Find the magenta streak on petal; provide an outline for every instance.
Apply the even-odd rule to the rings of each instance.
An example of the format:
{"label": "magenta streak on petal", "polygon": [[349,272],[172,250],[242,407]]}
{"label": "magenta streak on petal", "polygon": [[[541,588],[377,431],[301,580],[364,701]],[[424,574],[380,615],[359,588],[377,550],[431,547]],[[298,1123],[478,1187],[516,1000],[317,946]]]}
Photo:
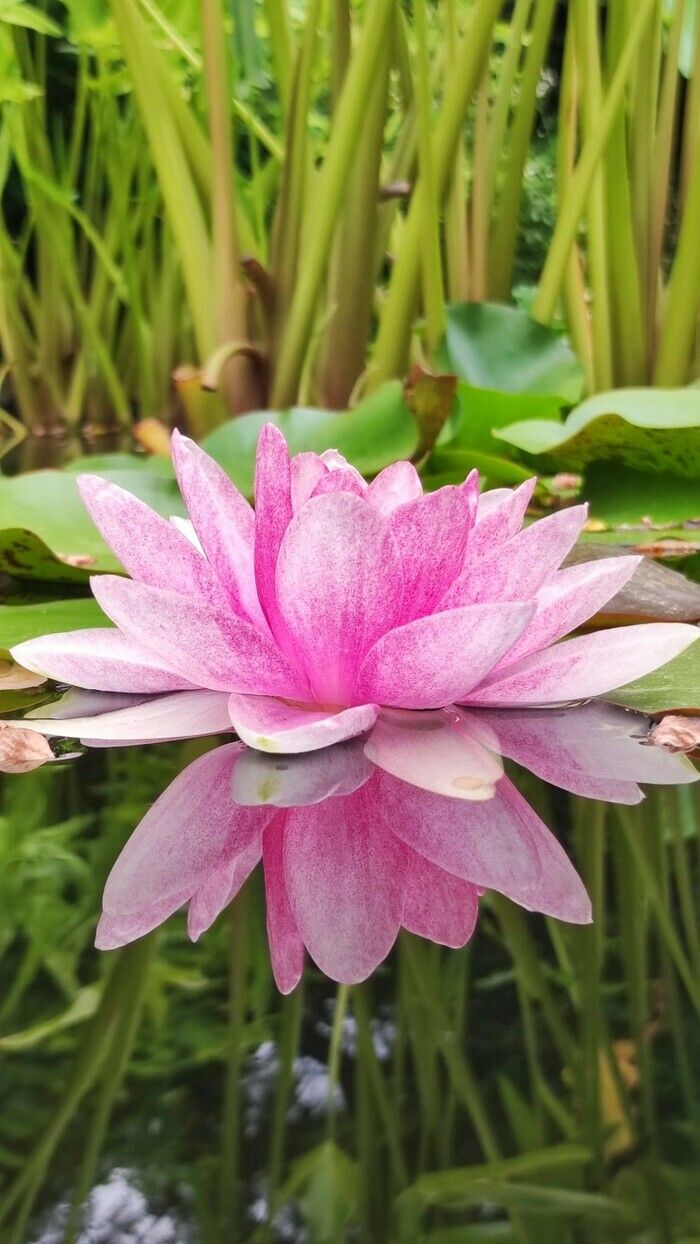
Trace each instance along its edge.
{"label": "magenta streak on petal", "polygon": [[258,598],[274,635],[284,644],[275,592],[276,569],[282,539],[292,519],[291,468],[287,445],[281,432],[273,424],[265,424],[261,431],[257,448],[255,479],[255,540],[254,559]]}
{"label": "magenta streak on petal", "polygon": [[293,519],[285,534],[278,560],[276,586],[279,609],[294,652],[308,674],[314,697],[321,704],[341,706],[354,703],[350,697],[357,670],[370,645],[396,622],[402,596],[402,574],[397,550],[384,521],[363,499],[348,493],[338,493],[311,499]]}
{"label": "magenta streak on petal", "polygon": [[120,693],[150,694],[192,688],[193,681],[167,668],[158,656],[116,629],[107,627],[52,634],[19,643],[11,651],[14,659],[26,668],[61,682],[90,690]]}
{"label": "magenta streak on petal", "polygon": [[462,569],[475,511],[479,478],[473,473],[462,486],[448,486],[394,509],[387,520],[399,552],[404,576],[404,597],[400,619],[403,624],[428,614],[436,608]]}
{"label": "magenta streak on petal", "polygon": [[442,707],[465,697],[470,688],[477,684],[516,640],[534,614],[534,603],[492,604],[465,607],[432,615],[399,627],[380,638],[369,651],[360,669],[354,689],[355,702],[373,702],[381,705],[421,709]]}
{"label": "magenta streak on petal", "polygon": [[161,654],[175,671],[210,689],[286,696],[303,699],[308,696],[308,685],[272,641],[243,619],[214,609],[190,598],[116,577],[104,575],[91,580],[94,595],[108,616],[127,634],[145,644],[156,654]]}
{"label": "magenta streak on petal", "polygon": [[266,829],[263,839],[263,856],[266,902],[267,930],[271,961],[276,984],[282,994],[288,994],[296,987],[302,975],[304,963],[304,945],[296,926],[289,899],[284,872],[284,837],[287,819],[285,813],[279,813]]}
{"label": "magenta streak on petal", "polygon": [[[262,630],[267,631],[267,624],[258,600],[254,564],[255,519],[253,509],[218,464],[192,441],[175,431],[172,438],[173,461],[179,485],[195,529],[208,560],[232,609],[239,615],[247,618]],[[160,586],[171,586],[170,582]]]}

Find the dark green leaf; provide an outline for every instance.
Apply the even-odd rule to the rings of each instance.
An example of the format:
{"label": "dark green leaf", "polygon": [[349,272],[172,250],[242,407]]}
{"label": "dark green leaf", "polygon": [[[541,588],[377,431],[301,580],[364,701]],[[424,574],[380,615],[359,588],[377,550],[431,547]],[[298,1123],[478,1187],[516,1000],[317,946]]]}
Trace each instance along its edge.
{"label": "dark green leaf", "polygon": [[677,710],[700,712],[700,639],[690,646],[675,659],[648,675],[606,695],[606,699],[632,709],[647,713],[653,713]]}
{"label": "dark green leaf", "polygon": [[583,382],[582,370],[566,337],[557,331],[538,324],[524,311],[504,305],[483,303],[460,303],[448,307],[445,346],[450,368],[473,387],[516,394],[552,395],[560,400],[559,405],[572,403],[580,398]]}

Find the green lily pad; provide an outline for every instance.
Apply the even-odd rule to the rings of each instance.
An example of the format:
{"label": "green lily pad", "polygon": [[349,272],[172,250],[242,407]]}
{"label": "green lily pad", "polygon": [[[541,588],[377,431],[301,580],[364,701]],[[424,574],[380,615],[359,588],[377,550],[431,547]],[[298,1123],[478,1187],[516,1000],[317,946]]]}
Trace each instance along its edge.
{"label": "green lily pad", "polygon": [[579,471],[595,460],[613,461],[643,472],[664,473],[684,479],[700,479],[700,387],[664,390],[647,388],[617,390],[593,396],[574,409],[564,422],[539,419],[518,422],[494,432],[495,436],[528,455],[543,458],[555,467]]}
{"label": "green lily pad", "polygon": [[559,416],[564,400],[554,395],[525,393],[519,394],[495,390],[481,389],[460,381],[457,390],[457,411],[447,423],[437,443],[441,446],[474,448],[498,456],[503,447],[494,439],[499,429],[508,427],[515,422],[532,419],[555,418]]}
{"label": "green lily pad", "polygon": [[475,449],[458,447],[452,442],[447,447],[436,449],[429,457],[423,469],[424,486],[429,489],[434,478],[440,478],[439,485],[459,483],[465,479],[472,469],[476,468],[479,472],[483,486],[484,481],[491,487],[505,485],[514,486],[532,477],[532,471],[504,458]]}
{"label": "green lily pad", "polygon": [[628,708],[651,714],[676,710],[700,713],[700,641],[696,641],[677,657],[652,673],[606,695],[606,699]]}
{"label": "green lily pad", "polygon": [[339,413],[315,409],[295,408],[282,413],[258,412],[241,416],[222,425],[204,438],[201,446],[218,461],[245,495],[252,495],[256,444],[260,430],[265,423],[271,422],[281,429],[287,440],[291,453],[312,450],[320,453],[327,449],[338,449],[364,475],[371,476],[393,461],[412,457],[418,447],[418,428],[405,402],[400,381],[390,381],[351,410]]}
{"label": "green lily pad", "polygon": [[72,599],[49,601],[23,605],[0,605],[0,652],[5,656],[11,647],[23,641],[47,634],[65,631],[112,625],[92,596]]}
{"label": "green lily pad", "polygon": [[[74,584],[85,583],[91,573],[119,571],[120,565],[101,537],[80,500],[76,485],[76,470],[43,470],[0,479],[0,570],[18,579]],[[89,459],[80,464],[120,485],[141,498],[162,515],[185,514],[182,502],[172,474],[162,474],[162,468],[129,470],[105,468]]]}
{"label": "green lily pad", "polygon": [[583,386],[582,370],[568,340],[562,333],[538,324],[525,311],[505,305],[484,303],[461,303],[448,306],[444,349],[451,369],[473,388],[511,394],[550,395],[561,399],[560,405],[579,401]]}

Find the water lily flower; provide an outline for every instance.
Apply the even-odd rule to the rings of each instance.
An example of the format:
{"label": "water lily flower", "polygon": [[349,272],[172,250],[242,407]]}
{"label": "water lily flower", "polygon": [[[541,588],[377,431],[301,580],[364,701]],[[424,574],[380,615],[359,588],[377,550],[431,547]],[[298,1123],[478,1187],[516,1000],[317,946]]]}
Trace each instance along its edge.
{"label": "water lily flower", "polygon": [[499,891],[527,909],[579,924],[590,921],[591,909],[583,884],[559,843],[502,770],[498,748],[577,793],[631,803],[642,797],[636,781],[679,783],[696,780],[697,772],[683,759],[645,746],[644,721],[611,706],[596,704],[564,711],[501,713],[442,710],[426,713],[384,713],[369,738],[298,756],[273,757],[232,742],[216,748],[190,764],[155,802],[123,849],[106,883],[96,945],[111,950],[145,934],[186,905],[189,936],[198,938],[234,898],[259,861],[263,862],[270,953],[276,981],[283,993],[292,990],[302,974],[305,947],[321,970],[336,981],[352,984],[366,978],[390,950],[401,927],[441,944],[458,948],[471,937],[484,890]]}
{"label": "water lily flower", "polygon": [[[258,439],[254,510],[218,465],[189,439],[173,435],[173,461],[190,519],[168,522],[117,485],[87,474],[79,479],[80,492],[93,520],[131,578],[99,574],[91,579],[93,594],[114,626],[41,637],[17,645],[12,654],[25,668],[81,688],[134,695],[204,692],[217,731],[223,711],[243,741],[259,749],[291,753],[320,748],[369,731],[382,708],[437,709],[453,703],[493,707],[554,705],[602,695],[666,663],[697,638],[697,628],[682,624],[650,624],[600,632],[558,642],[598,611],[631,577],[640,559],[628,555],[560,568],[586,522],[586,505],[570,507],[524,527],[523,519],[535,482],[479,494],[478,475],[425,496],[414,466],[404,461],[386,468],[369,484],[337,452],[289,454],[282,432],[268,423]],[[178,696],[171,694],[172,730],[165,719],[141,739],[178,737]]]}

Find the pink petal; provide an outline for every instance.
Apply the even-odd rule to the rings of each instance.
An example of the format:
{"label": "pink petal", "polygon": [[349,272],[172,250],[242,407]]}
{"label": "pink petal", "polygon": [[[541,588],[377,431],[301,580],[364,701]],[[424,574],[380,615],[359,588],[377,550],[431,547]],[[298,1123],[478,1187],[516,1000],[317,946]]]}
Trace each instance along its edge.
{"label": "pink petal", "polygon": [[399,550],[404,578],[404,597],[400,621],[407,622],[430,613],[442,599],[462,568],[477,501],[478,477],[473,472],[467,483],[458,487],[448,486],[394,509],[389,518],[389,528]]}
{"label": "pink petal", "polygon": [[468,603],[500,600],[509,601],[526,600],[533,596],[559,566],[576,541],[586,521],[587,505],[581,505],[564,510],[541,519],[520,531],[505,543],[487,547],[480,552],[476,536],[479,529],[475,527],[475,542],[469,549],[463,570],[440,604],[442,609],[455,608]]}
{"label": "pink petal", "polygon": [[402,923],[410,932],[439,944],[455,948],[464,946],[473,934],[478,914],[478,891],[475,886],[437,867],[409,847],[405,847],[406,855],[406,881]]}
{"label": "pink petal", "polygon": [[326,975],[341,983],[354,984],[366,979],[391,949],[397,934],[403,909],[404,857],[400,846],[377,817],[374,802],[375,783],[371,781],[354,794],[319,805],[289,812],[284,837],[284,869],[288,894],[296,926],[312,958]]}
{"label": "pink petal", "polygon": [[380,768],[405,781],[435,793],[462,799],[487,799],[492,797],[495,783],[500,779],[503,771],[499,756],[488,751],[476,736],[470,737],[468,728],[459,733],[454,729],[455,711],[439,709],[432,712],[418,712],[384,709],[364,747],[365,755]]}
{"label": "pink petal", "polygon": [[477,719],[487,721],[497,735],[503,754],[554,785],[588,797],[624,803],[637,803],[643,796],[636,783],[682,784],[697,780],[700,774],[684,761],[661,750],[645,747],[640,726],[644,721],[615,706],[597,700],[586,705],[565,709],[479,710]]}
{"label": "pink petal", "polygon": [[262,849],[260,837],[254,835],[248,846],[233,858],[226,859],[212,871],[190,900],[187,919],[187,932],[192,941],[197,941],[202,934],[209,929],[224,909],[231,904],[260,860]]}
{"label": "pink petal", "polygon": [[382,515],[386,517],[398,506],[417,500],[423,495],[422,483],[415,467],[409,462],[401,461],[384,468],[368,486],[366,500]]}
{"label": "pink petal", "polygon": [[527,656],[544,648],[577,628],[594,615],[631,578],[642,559],[633,555],[574,565],[558,571],[551,580],[540,589],[536,596],[537,610],[531,622],[500,663],[502,669]]}
{"label": "pink petal", "polygon": [[378,712],[377,706],[369,704],[332,712],[293,705],[281,700],[258,696],[232,695],[229,702],[230,719],[240,738],[251,747],[267,752],[292,754],[325,748],[343,740],[352,738],[369,730],[375,722]]}
{"label": "pink petal", "polygon": [[448,798],[418,788],[381,772],[371,789],[376,792],[377,812],[400,840],[438,867],[480,888],[497,890],[520,902],[540,880],[540,863],[532,836],[519,819],[510,814],[501,794],[507,779],[501,777],[492,799],[482,802]]}
{"label": "pink petal", "polygon": [[353,467],[347,466],[330,470],[318,480],[311,496],[319,496],[337,492],[348,492],[360,496],[364,494],[367,489],[366,482]]}
{"label": "pink petal", "polygon": [[601,695],[649,673],[670,661],[698,638],[698,628],[684,624],[653,623],[608,630],[571,639],[528,657],[509,668],[486,679],[482,685],[471,690],[467,698],[470,704],[504,706],[560,704]]}
{"label": "pink petal", "polygon": [[165,668],[157,656],[115,629],[109,628],[89,628],[84,630],[51,634],[18,644],[12,650],[15,659],[25,666],[57,681],[94,690],[111,692],[156,693],[191,688],[192,681]]}
{"label": "pink petal", "polygon": [[328,473],[328,468],[319,455],[313,452],[305,451],[292,457],[290,469],[291,475],[291,495],[292,509],[295,514],[310,498],[319,480]]}
{"label": "pink petal", "polygon": [[221,593],[208,563],[181,532],[139,499],[118,486],[97,476],[85,474],[78,477],[77,485],[82,499],[94,523],[125,569],[136,581],[151,586],[165,588],[212,601],[220,600]]}
{"label": "pink petal", "polygon": [[[258,600],[254,564],[255,519],[253,509],[218,464],[192,441],[175,431],[172,438],[173,460],[178,482],[196,531],[209,563],[222,586],[228,601],[235,612],[249,619],[266,631],[267,626]],[[159,585],[169,587],[171,582]]]}
{"label": "pink petal", "polygon": [[262,429],[258,440],[255,477],[255,538],[254,559],[258,598],[274,634],[279,633],[279,621],[275,590],[276,569],[282,539],[292,519],[291,476],[290,458],[284,436],[273,424],[265,424]]}
{"label": "pink petal", "polygon": [[314,699],[323,704],[347,705],[358,666],[372,643],[395,622],[401,599],[401,572],[396,550],[384,520],[359,497],[344,492],[312,499],[293,519],[285,534],[278,560],[276,585],[278,605],[293,648],[309,677]]}
{"label": "pink petal", "polygon": [[537,482],[536,476],[513,489],[500,489],[488,490],[479,496],[473,538],[473,546],[476,552],[483,553],[497,543],[501,543],[515,536],[520,530]]}
{"label": "pink petal", "polygon": [[187,896],[184,892],[181,900],[173,905],[173,897],[144,906],[139,912],[123,916],[112,916],[103,912],[98,922],[95,937],[95,947],[102,951],[114,950],[128,944],[152,931],[163,923],[181,906],[186,902]]}
{"label": "pink petal", "polygon": [[157,742],[216,734],[231,731],[227,693],[194,689],[151,698],[138,704],[95,715],[71,718],[34,717],[23,722],[27,728],[48,736],[88,738],[92,741],[118,742],[121,746],[133,743]]}
{"label": "pink petal", "polygon": [[268,827],[263,837],[263,857],[265,884],[267,929],[271,960],[275,981],[281,993],[288,994],[296,987],[302,975],[304,963],[304,945],[296,926],[291,908],[284,875],[284,841],[286,818],[284,814],[279,814]]}
{"label": "pink petal", "polygon": [[582,881],[559,842],[508,778],[499,786],[499,796],[507,813],[514,821],[519,821],[524,831],[530,834],[539,859],[539,877],[531,885],[516,901],[528,909],[575,924],[586,924],[592,921],[591,903]]}
{"label": "pink petal", "polygon": [[232,772],[242,750],[241,745],[233,743],[210,751],[189,765],[168,787],[149,810],[123,849],[108,878],[103,897],[103,909],[109,918],[120,921],[145,918],[157,904],[158,924],[192,897],[208,880],[214,871],[260,844],[262,832],[274,813],[268,808],[243,809],[232,803],[231,795]]}
{"label": "pink petal", "polygon": [[108,616],[131,638],[144,644],[156,654],[162,653],[169,666],[200,686],[212,689],[300,697],[308,696],[306,684],[273,642],[244,619],[222,612],[193,599],[160,589],[148,587],[114,576],[102,575],[91,580],[94,595]]}
{"label": "pink petal", "polygon": [[251,749],[244,751],[235,768],[232,781],[232,796],[235,802],[248,806],[267,804],[280,808],[291,807],[304,807],[321,802],[331,797],[350,794],[361,787],[373,774],[374,766],[364,753],[361,742],[348,742],[317,752],[308,752],[294,757],[288,756],[273,757]]}
{"label": "pink petal", "polygon": [[381,637],[369,651],[359,671],[353,694],[355,701],[418,709],[440,707],[464,698],[469,690],[482,680],[520,635],[534,614],[535,604],[481,604],[439,613],[403,625]]}

